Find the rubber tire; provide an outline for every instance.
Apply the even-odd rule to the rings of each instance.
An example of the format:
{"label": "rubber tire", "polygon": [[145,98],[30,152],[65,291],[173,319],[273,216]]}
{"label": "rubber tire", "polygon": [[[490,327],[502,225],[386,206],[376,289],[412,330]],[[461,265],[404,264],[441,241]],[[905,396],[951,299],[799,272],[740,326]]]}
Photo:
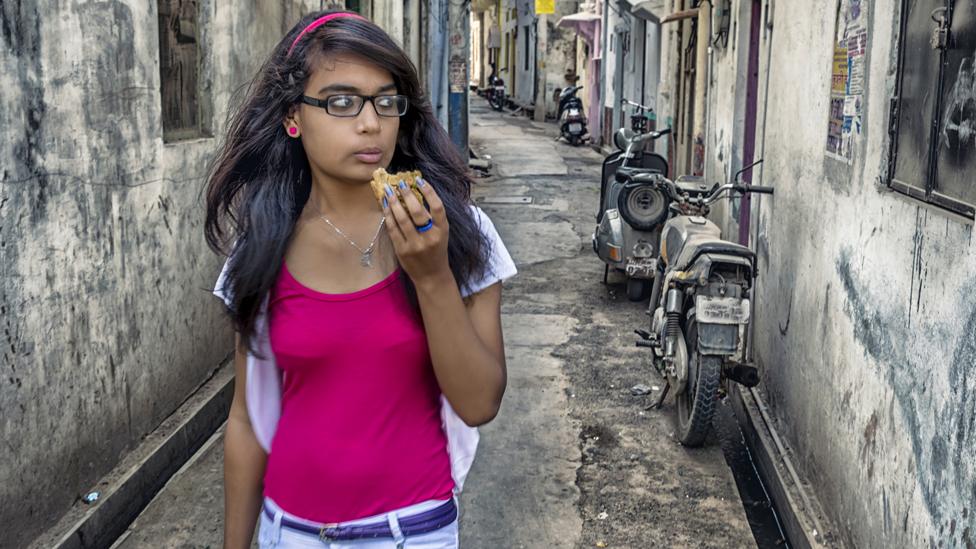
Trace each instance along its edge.
{"label": "rubber tire", "polygon": [[[710,431],[717,403],[717,397],[721,379],[722,358],[718,356],[701,355],[697,348],[697,330],[693,330],[693,344],[689,344],[689,378],[684,393],[676,395],[676,406],[678,425],[677,433],[680,444],[690,447],[701,447]],[[691,329],[688,336],[692,335]]]}
{"label": "rubber tire", "polygon": [[[663,222],[667,219],[669,211],[667,203],[667,198],[661,195],[665,203],[659,214],[651,220],[645,221],[638,220],[631,211],[629,205],[629,196],[645,186],[637,186],[635,187],[623,188],[618,196],[617,205],[621,216],[630,226],[639,231],[652,231],[655,227]],[[660,191],[656,190],[654,192],[660,193]]]}
{"label": "rubber tire", "polygon": [[502,111],[504,106],[504,99],[499,97],[493,93],[488,101],[490,106],[497,111]]}
{"label": "rubber tire", "polygon": [[629,300],[633,302],[637,302],[645,300],[650,297],[652,281],[650,280],[634,278],[627,278],[627,295]]}
{"label": "rubber tire", "polygon": [[581,141],[581,140],[580,136],[575,135],[571,135],[569,140],[571,145],[574,146],[579,146]]}

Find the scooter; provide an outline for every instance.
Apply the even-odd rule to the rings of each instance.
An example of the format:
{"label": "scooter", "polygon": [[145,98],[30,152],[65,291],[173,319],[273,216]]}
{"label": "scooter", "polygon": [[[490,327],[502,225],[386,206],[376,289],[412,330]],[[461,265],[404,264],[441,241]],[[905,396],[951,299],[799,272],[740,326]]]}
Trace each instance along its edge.
{"label": "scooter", "polygon": [[614,134],[614,144],[619,150],[607,156],[603,163],[599,208],[596,217],[597,225],[592,238],[593,250],[605,264],[604,281],[606,285],[611,267],[627,275],[627,297],[632,301],[640,301],[650,297],[662,225],[668,214],[668,201],[662,191],[636,178],[640,174],[667,175],[669,167],[666,159],[662,155],[644,151],[644,144],[668,134],[670,130],[648,131],[647,107],[624,100],[624,104],[636,105],[636,110],[631,116],[631,129],[624,128]]}
{"label": "scooter", "polygon": [[720,386],[730,380],[748,387],[757,386],[759,379],[757,368],[749,361],[748,330],[751,319],[751,291],[757,274],[755,253],[749,248],[723,239],[720,228],[707,218],[711,204],[722,198],[744,193],[773,194],[773,187],[743,185],[738,176],[762,160],[738,171],[732,183],[708,187],[701,177],[681,176],[672,181],[658,173],[640,174],[634,178],[664,194],[668,201],[668,218],[662,231],[649,310],[650,331],[637,330],[639,347],[651,347],[653,364],[666,380],[666,386],[653,406],[659,408],[670,390],[675,392],[678,427],[676,434],[682,444],[693,447],[702,446],[710,429]]}
{"label": "scooter", "polygon": [[561,137],[565,138],[567,142],[574,146],[578,146],[582,143],[587,132],[586,123],[586,119],[583,113],[583,103],[576,94],[584,86],[575,86],[565,88],[559,92],[559,98],[558,117],[560,128]]}
{"label": "scooter", "polygon": [[[497,111],[502,111],[507,101],[504,80],[493,72],[488,76],[488,85],[486,89],[486,97],[490,106]],[[503,72],[508,69],[502,68],[497,72]]]}

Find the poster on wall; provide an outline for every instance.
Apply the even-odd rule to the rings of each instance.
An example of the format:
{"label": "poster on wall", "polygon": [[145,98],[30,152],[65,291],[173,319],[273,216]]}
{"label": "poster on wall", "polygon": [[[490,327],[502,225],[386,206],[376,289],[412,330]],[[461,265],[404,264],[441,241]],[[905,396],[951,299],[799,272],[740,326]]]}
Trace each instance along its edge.
{"label": "poster on wall", "polygon": [[830,101],[830,112],[827,137],[826,148],[827,153],[839,157],[841,154],[842,130],[844,122],[843,109],[844,111],[844,101],[843,97],[839,97],[832,94]]}
{"label": "poster on wall", "polygon": [[467,65],[463,59],[452,58],[449,63],[449,89],[450,93],[465,93],[468,85]]}
{"label": "poster on wall", "polygon": [[555,0],[535,0],[535,15],[550,14],[555,14]]}
{"label": "poster on wall", "polygon": [[867,42],[866,14],[867,0],[843,0],[838,14],[837,33],[832,60],[831,81],[827,135],[825,149],[828,156],[849,163],[853,161],[854,148],[862,130],[863,97],[865,81],[865,54]]}

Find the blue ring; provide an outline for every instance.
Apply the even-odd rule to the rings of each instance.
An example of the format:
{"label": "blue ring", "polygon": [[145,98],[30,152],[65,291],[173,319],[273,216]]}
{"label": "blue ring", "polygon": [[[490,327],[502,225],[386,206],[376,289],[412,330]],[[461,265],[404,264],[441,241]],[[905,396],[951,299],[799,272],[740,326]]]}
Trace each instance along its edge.
{"label": "blue ring", "polygon": [[431,217],[425,225],[420,225],[416,226],[416,231],[417,229],[418,233],[423,233],[429,231],[434,225],[433,219]]}

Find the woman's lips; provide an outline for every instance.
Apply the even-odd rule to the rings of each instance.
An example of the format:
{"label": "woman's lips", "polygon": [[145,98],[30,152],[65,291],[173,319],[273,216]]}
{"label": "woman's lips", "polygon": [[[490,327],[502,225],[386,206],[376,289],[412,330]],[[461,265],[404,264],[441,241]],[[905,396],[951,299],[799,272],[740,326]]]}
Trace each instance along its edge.
{"label": "woman's lips", "polygon": [[376,164],[380,162],[382,158],[382,151],[378,149],[368,149],[366,150],[360,151],[354,154],[355,158],[364,163],[371,164]]}

